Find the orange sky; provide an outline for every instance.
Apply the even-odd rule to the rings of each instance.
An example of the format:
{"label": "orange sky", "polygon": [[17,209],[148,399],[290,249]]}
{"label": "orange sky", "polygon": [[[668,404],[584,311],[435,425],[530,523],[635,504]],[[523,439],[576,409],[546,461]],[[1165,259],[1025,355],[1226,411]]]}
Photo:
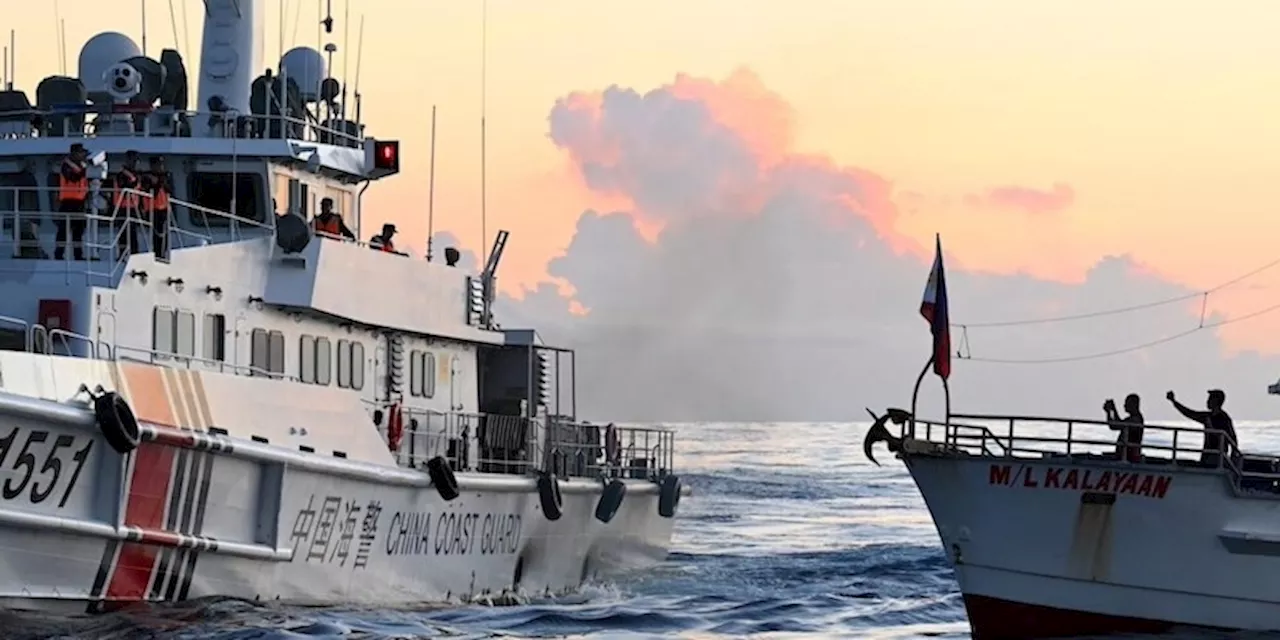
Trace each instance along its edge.
{"label": "orange sky", "polygon": [[[1167,277],[1201,288],[1271,260],[1277,226],[1273,152],[1280,146],[1280,40],[1273,36],[1280,6],[1261,0],[1239,0],[1228,11],[1206,3],[987,0],[808,0],[798,3],[656,0],[640,4],[573,0],[490,0],[488,4],[488,231],[512,230],[501,281],[509,291],[545,279],[545,263],[568,244],[577,216],[585,206],[609,207],[578,185],[565,156],[547,140],[547,114],[558,97],[617,84],[644,91],[673,81],[677,73],[720,80],[747,68],[791,106],[793,131],[784,151],[822,154],[837,163],[872,171],[893,183],[898,232],[926,243],[940,230],[956,266],[1075,280],[1102,255],[1127,252]],[[338,47],[354,53],[360,14],[366,19],[361,77],[365,119],[374,135],[403,140],[403,174],[369,190],[366,225],[395,219],[407,240],[425,238],[430,105],[438,104],[436,227],[454,231],[470,249],[479,250],[481,3],[433,3],[420,0],[357,0],[352,3],[351,43],[342,42],[344,0],[333,0]],[[18,30],[18,83],[28,90],[57,69],[54,3],[38,3],[8,23]],[[57,0],[72,66],[81,43],[100,30],[141,34],[136,0],[122,0],[112,15],[92,0]],[[286,0],[286,41],[315,46],[320,0]],[[198,65],[200,0],[176,0],[177,40],[190,68]],[[149,1],[148,44],[152,56],[175,41],[167,2]],[[1271,304],[1272,276],[1261,289],[1220,297],[1215,307],[1239,313]],[[1280,347],[1261,321],[1226,328],[1229,345]],[[267,0],[267,65],[279,53],[279,0]],[[1017,209],[1019,188],[1054,193],[1036,212]]]}

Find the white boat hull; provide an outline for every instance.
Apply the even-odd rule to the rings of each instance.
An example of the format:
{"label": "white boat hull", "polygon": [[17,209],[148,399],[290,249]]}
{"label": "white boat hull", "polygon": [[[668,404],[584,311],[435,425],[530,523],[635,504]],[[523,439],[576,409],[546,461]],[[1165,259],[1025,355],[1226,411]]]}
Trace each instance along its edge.
{"label": "white boat hull", "polygon": [[665,557],[674,520],[658,514],[659,487],[650,481],[630,480],[622,506],[607,524],[594,517],[604,483],[578,479],[562,481],[563,513],[555,522],[544,516],[534,478],[521,475],[458,473],[459,497],[446,503],[425,472],[291,450],[252,441],[146,423],[142,425],[143,444],[125,456],[112,451],[96,430],[91,412],[61,404],[0,393],[0,439],[0,466],[0,597],[9,607],[98,610],[128,603],[174,601],[210,596],[316,604],[326,603],[395,605],[520,597],[572,590],[588,578],[658,563]]}
{"label": "white boat hull", "polygon": [[975,639],[1037,638],[1128,633],[1158,633],[1181,627],[1266,631],[1280,630],[1280,537],[1266,532],[1280,531],[1280,516],[1274,496],[1255,498],[1234,495],[1225,471],[1167,464],[1141,464],[1053,457],[1038,459],[909,453],[902,455],[930,510],[962,592]]}

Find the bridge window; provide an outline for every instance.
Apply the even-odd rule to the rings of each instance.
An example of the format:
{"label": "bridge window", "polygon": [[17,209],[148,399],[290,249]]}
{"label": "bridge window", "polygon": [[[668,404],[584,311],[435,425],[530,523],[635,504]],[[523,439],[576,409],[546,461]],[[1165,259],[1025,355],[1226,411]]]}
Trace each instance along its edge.
{"label": "bridge window", "polygon": [[291,180],[286,174],[275,174],[273,178],[274,183],[273,200],[273,212],[278,215],[283,215],[291,211],[291,206],[293,199],[291,191]]}
{"label": "bridge window", "polygon": [[208,361],[225,361],[225,316],[221,314],[204,314],[204,329],[202,338],[203,358]]}
{"label": "bridge window", "polygon": [[263,375],[284,374],[284,358],[285,354],[284,335],[279,331],[269,331],[262,329],[254,329],[251,335],[251,370],[250,375],[263,376]]}
{"label": "bridge window", "polygon": [[339,339],[337,347],[338,372],[337,379],[339,387],[362,390],[364,382],[365,364],[363,343]]}
{"label": "bridge window", "polygon": [[[220,213],[208,213],[194,209],[190,211],[192,223],[198,226],[223,227],[231,225],[225,214],[230,213],[242,220],[265,223],[266,194],[262,176],[256,173],[200,172],[190,175],[188,187],[188,199],[194,204]],[[233,194],[235,202],[233,210]]]}
{"label": "bridge window", "polygon": [[39,185],[34,172],[15,172],[13,173],[0,173],[0,213],[11,213],[15,211],[21,211],[28,212],[41,210],[39,195]]}
{"label": "bridge window", "polygon": [[434,397],[436,379],[435,370],[435,354],[428,352],[413,350],[410,355],[410,393],[414,396],[430,398]]}

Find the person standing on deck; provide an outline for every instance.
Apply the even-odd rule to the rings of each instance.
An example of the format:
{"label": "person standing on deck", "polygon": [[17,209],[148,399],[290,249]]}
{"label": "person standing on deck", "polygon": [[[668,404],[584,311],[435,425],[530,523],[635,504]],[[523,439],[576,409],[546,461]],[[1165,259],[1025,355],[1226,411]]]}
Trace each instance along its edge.
{"label": "person standing on deck", "polygon": [[1205,466],[1217,467],[1221,461],[1221,453],[1228,450],[1227,445],[1223,440],[1223,433],[1228,438],[1233,449],[1239,447],[1232,420],[1223,408],[1225,401],[1225,392],[1216,390],[1209,390],[1206,404],[1208,411],[1199,411],[1188,408],[1177,401],[1173,391],[1168,391],[1166,397],[1181,414],[1188,419],[1200,423],[1206,430],[1200,462]]}
{"label": "person standing on deck", "polygon": [[83,239],[87,222],[85,215],[89,189],[89,182],[86,169],[87,151],[81,143],[74,143],[61,165],[58,176],[58,219],[56,223],[55,250],[55,259],[64,259],[67,242],[72,243],[74,260],[84,260]]}
{"label": "person standing on deck", "polygon": [[321,212],[315,216],[312,222],[312,226],[315,232],[336,239],[344,237],[353,241],[355,240],[354,234],[345,224],[341,216],[333,210],[333,199],[325,196],[320,203]]}
{"label": "person standing on deck", "polygon": [[150,159],[150,170],[141,177],[142,190],[150,195],[147,208],[152,228],[152,241],[153,251],[157,259],[167,262],[169,255],[169,233],[170,213],[169,198],[173,188],[172,177],[165,167],[163,157],[153,155]]}
{"label": "person standing on deck", "polygon": [[1111,429],[1120,432],[1116,441],[1117,453],[1117,459],[1135,463],[1142,462],[1142,445],[1144,418],[1140,410],[1140,399],[1138,395],[1131,393],[1125,397],[1124,406],[1128,416],[1122,417],[1118,414],[1114,401],[1110,399],[1105,401],[1103,407],[1106,417]]}
{"label": "person standing on deck", "polygon": [[139,210],[140,198],[136,191],[140,191],[141,183],[137,170],[138,152],[131,150],[126,152],[125,160],[120,170],[114,177],[114,215],[121,228],[117,240],[117,249],[121,256],[130,255],[138,251],[138,226],[140,218]]}
{"label": "person standing on deck", "polygon": [[381,233],[372,237],[369,244],[372,249],[400,255],[407,255],[396,250],[392,239],[397,231],[396,226],[390,223],[386,223],[382,227]]}

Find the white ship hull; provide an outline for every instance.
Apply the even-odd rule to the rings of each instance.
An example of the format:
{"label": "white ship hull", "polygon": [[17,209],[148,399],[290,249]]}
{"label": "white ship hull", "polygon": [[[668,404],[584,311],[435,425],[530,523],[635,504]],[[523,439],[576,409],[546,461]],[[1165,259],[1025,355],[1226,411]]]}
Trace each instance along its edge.
{"label": "white ship hull", "polygon": [[[334,603],[388,606],[553,594],[573,589],[589,578],[658,563],[665,557],[674,520],[659,515],[660,485],[646,480],[627,480],[625,499],[608,524],[594,516],[605,483],[586,479],[560,480],[563,514],[553,522],[543,512],[534,476],[491,473],[457,473],[458,497],[446,502],[423,470],[368,462],[211,432],[204,423],[218,412],[202,405],[217,397],[217,380],[244,389],[270,383],[229,376],[204,376],[198,400],[182,401],[182,378],[195,379],[198,374],[145,365],[108,363],[23,354],[1,354],[0,377],[15,375],[31,363],[64,374],[44,377],[45,398],[0,390],[0,573],[0,597],[8,607],[98,610],[128,603],[173,601],[210,596],[315,604]],[[99,384],[116,378],[140,418],[142,442],[133,452],[121,456],[105,442],[90,408],[64,400],[90,371],[106,371]],[[158,404],[144,387],[148,378],[160,381],[171,400]],[[195,424],[165,424],[156,418],[183,414],[185,406]]]}
{"label": "white ship hull", "polygon": [[1227,471],[1161,463],[1130,464],[1096,459],[992,457],[940,453],[907,441],[903,457],[928,506],[959,583],[975,639],[1038,638],[1129,633],[1159,633],[1182,627],[1271,631],[1280,630],[1280,516],[1274,493],[1253,497],[1235,495]]}

